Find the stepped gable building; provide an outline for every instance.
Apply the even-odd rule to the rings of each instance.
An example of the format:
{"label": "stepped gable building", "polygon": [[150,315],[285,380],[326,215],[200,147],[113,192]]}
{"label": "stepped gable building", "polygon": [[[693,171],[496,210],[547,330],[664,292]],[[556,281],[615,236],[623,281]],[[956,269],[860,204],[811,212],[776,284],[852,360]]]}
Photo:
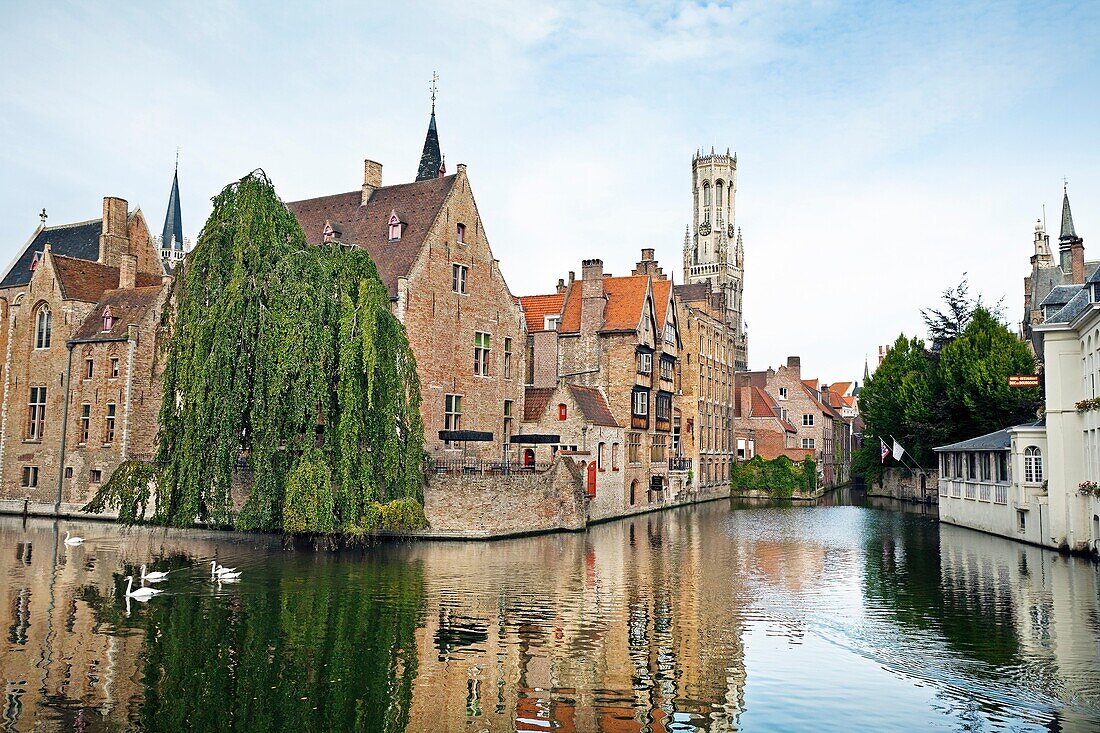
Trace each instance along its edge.
{"label": "stepped gable building", "polygon": [[1046,232],[1043,220],[1036,220],[1033,245],[1034,249],[1031,259],[1031,274],[1024,278],[1024,315],[1021,325],[1021,336],[1029,342],[1035,355],[1042,361],[1041,340],[1032,327],[1045,321],[1065,306],[1081,287],[1100,267],[1100,261],[1085,261],[1084,241],[1075,231],[1068,195],[1068,189],[1064,186],[1057,260],[1051,249],[1050,236]]}
{"label": "stepped gable building", "polygon": [[[705,284],[710,292],[710,307],[728,327],[734,341],[735,355],[734,362],[737,369],[747,369],[747,339],[743,319],[744,254],[741,231],[736,225],[736,189],[737,155],[715,154],[713,147],[709,155],[697,151],[692,160],[693,223],[685,234],[683,248],[683,268],[685,285]],[[691,291],[696,303],[703,300],[698,292]]]}
{"label": "stepped gable building", "polygon": [[102,218],[48,228],[43,221],[0,280],[0,311],[5,327],[0,333],[0,351],[4,359],[2,403],[0,410],[0,499],[19,511],[25,507],[77,509],[124,459],[152,457],[160,405],[159,381],[153,373],[160,311],[170,283],[141,211],[128,212],[125,199],[104,198]]}
{"label": "stepped gable building", "polygon": [[[559,281],[558,293],[522,298],[529,329],[542,327],[533,333],[527,348],[533,362],[529,376],[533,388],[552,389],[562,383],[596,390],[604,398],[616,424],[623,426],[622,479],[619,496],[601,497],[597,491],[596,502],[608,515],[628,513],[680,498],[687,485],[687,468],[672,460],[680,456],[679,434],[675,432],[677,360],[681,348],[678,319],[672,296],[672,282],[657,270],[618,278],[604,273],[602,259],[584,260],[581,280]],[[561,297],[561,311],[555,315],[553,307]],[[610,457],[618,456],[615,444],[610,445]]]}
{"label": "stepped gable building", "polygon": [[[416,182],[382,186],[382,164],[365,160],[363,184],[358,190],[288,203],[310,244],[356,246],[369,252],[390,295],[392,310],[405,327],[416,361],[421,386],[426,448],[433,456],[464,455],[500,458],[509,439],[505,431],[523,407],[525,340],[524,318],[519,303],[511,294],[489,244],[464,165],[458,165],[456,174],[444,175],[433,109]],[[441,437],[441,431],[466,431],[471,442],[457,442]],[[424,175],[439,159],[432,176]]]}

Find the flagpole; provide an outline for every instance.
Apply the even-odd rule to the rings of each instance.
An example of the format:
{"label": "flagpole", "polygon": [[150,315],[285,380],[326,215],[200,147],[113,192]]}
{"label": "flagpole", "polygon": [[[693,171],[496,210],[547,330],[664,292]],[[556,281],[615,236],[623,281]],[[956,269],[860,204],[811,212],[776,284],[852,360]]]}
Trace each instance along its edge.
{"label": "flagpole", "polygon": [[[903,457],[909,455],[910,462],[915,466],[917,471],[927,474],[929,472],[917,463],[907,451],[903,451]],[[892,435],[890,437],[894,444],[901,446],[900,442]],[[913,469],[906,465],[902,458],[894,458],[907,468]]]}

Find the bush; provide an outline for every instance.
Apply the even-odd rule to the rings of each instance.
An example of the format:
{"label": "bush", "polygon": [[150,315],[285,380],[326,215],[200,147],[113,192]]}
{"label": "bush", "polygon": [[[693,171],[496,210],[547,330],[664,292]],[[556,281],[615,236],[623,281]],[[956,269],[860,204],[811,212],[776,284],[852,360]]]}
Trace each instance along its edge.
{"label": "bush", "polygon": [[785,455],[769,461],[758,455],[746,462],[734,464],[731,469],[730,481],[732,490],[761,490],[780,498],[789,498],[797,491],[812,493],[816,488],[817,481],[816,464],[808,454],[805,460],[796,463]]}

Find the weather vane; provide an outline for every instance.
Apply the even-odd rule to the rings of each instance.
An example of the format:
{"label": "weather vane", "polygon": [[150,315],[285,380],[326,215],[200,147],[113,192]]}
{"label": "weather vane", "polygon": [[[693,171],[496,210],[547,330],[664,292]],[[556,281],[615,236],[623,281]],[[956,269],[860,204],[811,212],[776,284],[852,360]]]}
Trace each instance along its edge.
{"label": "weather vane", "polygon": [[48,217],[47,213],[44,207],[39,215],[39,217],[43,227],[45,226],[45,223]]}
{"label": "weather vane", "polygon": [[433,73],[430,87],[431,91],[432,110],[434,114],[434,111],[436,98],[438,75],[434,70]]}
{"label": "weather vane", "polygon": [[1068,189],[1068,178],[1064,177],[1063,178],[1063,182],[1064,194]]}

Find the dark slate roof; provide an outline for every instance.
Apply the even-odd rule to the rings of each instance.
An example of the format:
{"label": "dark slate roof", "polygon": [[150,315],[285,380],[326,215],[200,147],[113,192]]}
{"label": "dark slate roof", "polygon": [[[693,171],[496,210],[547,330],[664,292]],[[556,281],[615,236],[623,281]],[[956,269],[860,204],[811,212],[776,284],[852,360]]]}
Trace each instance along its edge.
{"label": "dark slate roof", "polygon": [[[79,327],[73,336],[73,340],[116,339],[126,335],[128,325],[139,324],[156,305],[163,288],[158,285],[128,289],[114,289],[105,291],[97,302],[96,306]],[[102,331],[104,310],[109,306],[114,320],[112,329],[107,332]]]}
{"label": "dark slate roof", "polygon": [[[381,187],[375,190],[365,206],[361,205],[361,190],[287,203],[288,208],[297,217],[309,244],[321,245],[326,221],[342,234],[340,241],[359,246],[370,254],[392,298],[396,297],[398,277],[407,276],[419,253],[427,235],[456,179],[454,175],[406,184]],[[404,226],[401,239],[391,242],[388,238],[388,222],[391,211],[395,211]]]}
{"label": "dark slate roof", "polygon": [[439,144],[433,101],[433,107],[428,128],[417,175],[415,181],[420,181],[438,178],[443,162]]}
{"label": "dark slate roof", "polygon": [[1100,283],[1100,268],[1097,268],[1087,276],[1086,280],[1086,284]]}
{"label": "dark slate roof", "polygon": [[[51,252],[51,259],[60,285],[62,298],[66,300],[77,300],[94,304],[100,299],[105,291],[119,287],[119,269],[91,261],[57,255]],[[160,286],[161,276],[138,272],[135,278],[137,287]]]}
{"label": "dark slate roof", "polygon": [[684,301],[695,301],[708,300],[710,293],[710,287],[708,283],[692,283],[674,286],[675,293]]}
{"label": "dark slate roof", "polygon": [[1044,321],[1050,323],[1070,323],[1079,315],[1089,308],[1090,303],[1089,290],[1080,288],[1077,293],[1065,306],[1052,316]]}
{"label": "dark slate roof", "polygon": [[556,388],[541,388],[525,387],[524,414],[524,421],[529,422],[538,421],[546,409]]}
{"label": "dark slate roof", "polygon": [[933,450],[940,452],[979,451],[1008,450],[1011,444],[1010,429],[1006,428],[998,431],[945,446],[937,447]]}
{"label": "dark slate roof", "polygon": [[178,168],[174,176],[162,234],[162,247],[170,247],[176,250],[183,250],[184,242],[178,182]]}
{"label": "dark slate roof", "polygon": [[1053,288],[1040,304],[1041,307],[1051,305],[1064,305],[1069,302],[1072,298],[1080,289],[1080,285],[1061,285]]}
{"label": "dark slate roof", "polygon": [[99,257],[99,238],[102,231],[102,218],[42,229],[19,256],[0,282],[0,287],[20,286],[29,283],[32,274],[31,263],[36,252],[42,252],[48,242],[54,254],[78,259],[96,261]]}
{"label": "dark slate roof", "polygon": [[598,389],[573,385],[569,385],[569,389],[580,411],[588,423],[595,425],[611,427],[620,427],[614,418],[603,395]]}
{"label": "dark slate roof", "polygon": [[1076,240],[1078,238],[1074,228],[1070,206],[1068,198],[1068,191],[1064,191],[1062,211],[1061,218],[1060,241]]}

